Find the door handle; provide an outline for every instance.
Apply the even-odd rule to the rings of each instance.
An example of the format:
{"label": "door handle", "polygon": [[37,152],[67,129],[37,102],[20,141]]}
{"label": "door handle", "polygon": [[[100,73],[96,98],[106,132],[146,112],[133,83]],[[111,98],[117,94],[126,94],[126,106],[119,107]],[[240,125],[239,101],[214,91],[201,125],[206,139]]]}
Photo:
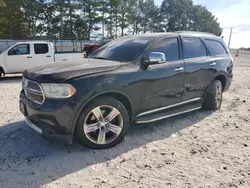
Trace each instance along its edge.
{"label": "door handle", "polygon": [[25,58],[34,58],[32,56],[28,56]]}
{"label": "door handle", "polygon": [[215,61],[214,63],[211,63],[210,66],[215,66],[216,65]]}
{"label": "door handle", "polygon": [[183,67],[179,67],[175,69],[175,72],[183,71],[185,69]]}
{"label": "door handle", "polygon": [[47,55],[46,57],[51,57],[51,55]]}

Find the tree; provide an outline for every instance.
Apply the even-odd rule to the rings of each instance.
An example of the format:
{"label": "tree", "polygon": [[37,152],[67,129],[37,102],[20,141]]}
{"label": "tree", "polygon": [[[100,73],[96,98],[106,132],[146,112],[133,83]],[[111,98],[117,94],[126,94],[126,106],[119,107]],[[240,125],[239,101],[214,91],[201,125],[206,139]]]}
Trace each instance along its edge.
{"label": "tree", "polygon": [[38,15],[43,12],[41,12],[42,10],[40,5],[45,1],[43,0],[23,0],[23,8],[26,20],[28,24],[28,26],[31,30],[30,33],[31,31],[32,38],[34,38],[36,34],[36,24],[38,20]]}
{"label": "tree", "polygon": [[7,0],[9,1],[4,1],[3,6],[0,7],[0,26],[1,24],[0,33],[0,37],[2,38],[17,39],[26,38],[29,36],[30,32],[26,18],[25,20],[25,15],[23,11],[23,4],[24,4],[23,0]]}
{"label": "tree", "polygon": [[56,7],[56,11],[60,12],[59,13],[60,19],[60,39],[64,39],[64,14],[66,10],[66,1],[64,0],[53,0],[52,2],[55,6]]}
{"label": "tree", "polygon": [[[121,0],[109,0],[106,5],[107,7],[107,16],[105,21],[106,27],[108,34],[106,35],[110,38],[112,38],[117,37],[118,33],[118,17],[119,9],[121,2]],[[115,35],[113,34],[114,32],[115,34]]]}
{"label": "tree", "polygon": [[49,39],[59,39],[60,37],[60,27],[58,23],[60,22],[60,20],[59,16],[56,16],[56,11],[57,9],[54,3],[46,3],[40,5],[41,11],[41,12],[38,18],[39,23],[36,31],[37,35],[41,36],[45,36]]}
{"label": "tree", "polygon": [[102,1],[100,0],[80,0],[80,4],[84,13],[84,15],[83,19],[84,19],[88,26],[87,35],[87,39],[90,39],[90,35],[93,29],[94,30],[98,30],[100,29],[96,24],[100,22],[102,19],[98,11],[102,5]]}
{"label": "tree", "polygon": [[141,20],[140,24],[142,32],[145,33],[148,31],[154,32],[160,30],[159,28],[161,21],[162,20],[158,20],[162,17],[160,17],[160,13],[159,8],[155,5],[153,0],[140,0],[139,3],[140,19]]}
{"label": "tree", "polygon": [[170,31],[189,30],[207,32],[213,33],[214,34],[220,36],[222,32],[222,29],[221,29],[217,19],[212,15],[212,13],[207,10],[206,7],[198,5],[193,5],[193,4],[192,0],[165,0],[162,2],[161,9],[161,13],[165,27],[164,26],[164,31]]}
{"label": "tree", "polygon": [[0,0],[0,7],[3,7],[5,5],[4,0]]}
{"label": "tree", "polygon": [[64,25],[63,29],[64,35],[64,39],[74,39],[76,37],[75,34],[75,23],[78,18],[79,20],[79,17],[76,12],[79,11],[80,8],[78,2],[75,0],[67,0],[65,11],[66,10],[65,14],[64,12]]}
{"label": "tree", "polygon": [[219,36],[223,33],[216,17],[203,6],[199,5],[193,5],[193,0],[163,0],[161,7],[155,5],[154,0],[0,0],[0,37],[17,39],[34,38],[38,37],[52,39],[83,39],[90,40],[92,33],[98,33],[101,28],[102,37],[113,38],[129,34],[134,34],[150,32],[172,32],[182,30],[189,30],[207,32],[213,33]]}
{"label": "tree", "polygon": [[164,0],[162,3],[161,8],[161,12],[164,19],[165,25],[164,31],[171,31],[187,30],[189,29],[190,13],[192,10],[193,5],[192,0]]}

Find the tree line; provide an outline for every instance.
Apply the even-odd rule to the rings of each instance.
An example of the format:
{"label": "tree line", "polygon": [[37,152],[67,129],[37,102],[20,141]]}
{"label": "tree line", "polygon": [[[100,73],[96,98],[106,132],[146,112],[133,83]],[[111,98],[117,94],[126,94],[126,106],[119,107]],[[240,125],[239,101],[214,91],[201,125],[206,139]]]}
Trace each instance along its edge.
{"label": "tree line", "polygon": [[222,29],[216,17],[203,6],[193,4],[192,0],[163,0],[161,6],[157,6],[153,0],[0,0],[0,39],[31,39],[44,38],[53,40],[64,39],[89,40],[94,32],[105,38],[115,38],[119,36],[136,34],[150,32],[169,32],[183,30],[188,30],[205,32],[209,32],[219,36],[221,35]]}

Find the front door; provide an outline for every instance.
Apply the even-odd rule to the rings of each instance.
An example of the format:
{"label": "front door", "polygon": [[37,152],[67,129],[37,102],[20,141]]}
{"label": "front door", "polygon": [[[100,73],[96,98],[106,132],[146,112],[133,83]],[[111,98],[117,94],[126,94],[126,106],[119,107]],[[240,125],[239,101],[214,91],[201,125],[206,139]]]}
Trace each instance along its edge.
{"label": "front door", "polygon": [[18,73],[22,72],[29,67],[30,64],[34,64],[33,56],[31,54],[31,49],[30,44],[18,44],[7,52],[5,57],[6,61],[6,64],[8,68],[9,72],[14,73]]}
{"label": "front door", "polygon": [[165,54],[166,58],[166,62],[160,64],[150,65],[142,74],[142,80],[141,104],[142,108],[141,111],[145,111],[154,109],[166,106],[180,102],[181,97],[183,92],[184,76],[184,64],[183,60],[180,60],[180,45],[179,38],[175,37],[171,37],[169,38],[162,38],[154,43],[145,57],[146,58],[148,57],[150,52],[161,52]]}

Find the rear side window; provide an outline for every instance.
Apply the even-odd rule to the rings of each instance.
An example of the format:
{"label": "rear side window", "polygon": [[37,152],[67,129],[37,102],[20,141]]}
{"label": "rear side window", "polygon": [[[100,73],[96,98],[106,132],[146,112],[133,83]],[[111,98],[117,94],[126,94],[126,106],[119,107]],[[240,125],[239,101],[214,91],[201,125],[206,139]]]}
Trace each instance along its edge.
{"label": "rear side window", "polygon": [[48,45],[49,44],[34,44],[34,48],[35,54],[45,54],[49,52]]}
{"label": "rear side window", "polygon": [[205,39],[206,44],[209,48],[210,49],[212,50],[215,55],[222,55],[227,54],[227,52],[223,45],[218,41],[207,39]]}
{"label": "rear side window", "polygon": [[176,38],[166,38],[161,40],[155,44],[154,45],[150,50],[150,52],[160,52],[164,53],[166,57],[166,61],[174,61],[179,60],[179,54],[178,39]]}
{"label": "rear side window", "polygon": [[201,40],[202,39],[197,38],[193,38],[189,37],[191,38],[183,38],[184,57],[184,59],[200,57],[202,57],[207,55],[207,51],[206,48]]}
{"label": "rear side window", "polygon": [[15,47],[10,50],[9,49],[8,55],[23,55],[30,54],[30,45],[28,44],[22,44],[15,46]]}

